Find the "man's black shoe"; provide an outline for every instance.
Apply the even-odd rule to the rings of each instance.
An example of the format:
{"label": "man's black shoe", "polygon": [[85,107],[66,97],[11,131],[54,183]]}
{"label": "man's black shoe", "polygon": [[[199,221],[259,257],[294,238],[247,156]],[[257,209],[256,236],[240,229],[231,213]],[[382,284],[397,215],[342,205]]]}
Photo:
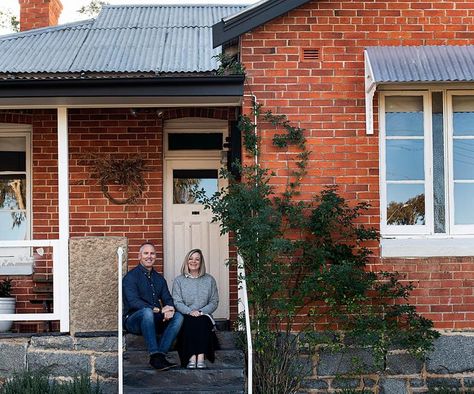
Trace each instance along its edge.
{"label": "man's black shoe", "polygon": [[150,356],[150,365],[154,368],[160,371],[162,371],[167,370],[171,368],[176,367],[176,364],[168,362],[165,356],[165,354],[159,353],[155,353]]}

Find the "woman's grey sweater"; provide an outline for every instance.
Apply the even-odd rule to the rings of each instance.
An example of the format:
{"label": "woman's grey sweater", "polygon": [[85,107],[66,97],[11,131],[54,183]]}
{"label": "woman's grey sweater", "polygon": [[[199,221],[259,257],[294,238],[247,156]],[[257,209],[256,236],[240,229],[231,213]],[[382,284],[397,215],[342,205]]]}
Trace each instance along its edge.
{"label": "woman's grey sweater", "polygon": [[178,276],[174,281],[172,293],[173,298],[176,309],[183,314],[189,314],[192,310],[200,311],[204,314],[212,314],[217,308],[219,302],[216,281],[211,275],[207,274],[197,278],[187,277],[183,275]]}

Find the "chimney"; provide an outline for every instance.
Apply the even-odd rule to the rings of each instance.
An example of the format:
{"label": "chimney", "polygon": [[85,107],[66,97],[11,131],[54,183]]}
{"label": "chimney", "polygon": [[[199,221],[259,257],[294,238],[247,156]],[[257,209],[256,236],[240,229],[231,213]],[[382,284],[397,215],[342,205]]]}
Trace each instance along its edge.
{"label": "chimney", "polygon": [[60,0],[19,0],[20,6],[20,31],[25,31],[33,29],[57,25],[63,6]]}

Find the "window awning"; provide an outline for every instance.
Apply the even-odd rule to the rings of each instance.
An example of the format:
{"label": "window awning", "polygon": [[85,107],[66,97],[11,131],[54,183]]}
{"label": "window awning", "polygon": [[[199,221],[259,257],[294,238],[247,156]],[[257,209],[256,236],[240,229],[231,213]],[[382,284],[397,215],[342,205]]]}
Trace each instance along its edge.
{"label": "window awning", "polygon": [[474,82],[474,46],[380,46],[365,48],[365,84],[366,106],[366,134],[373,134],[373,99],[377,86],[381,84],[402,83],[467,82]]}

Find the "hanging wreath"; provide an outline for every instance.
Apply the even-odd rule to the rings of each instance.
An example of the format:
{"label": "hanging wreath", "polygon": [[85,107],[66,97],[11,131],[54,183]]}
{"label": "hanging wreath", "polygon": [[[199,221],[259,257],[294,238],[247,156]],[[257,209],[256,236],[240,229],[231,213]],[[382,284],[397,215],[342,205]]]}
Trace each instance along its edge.
{"label": "hanging wreath", "polygon": [[[145,160],[139,157],[129,158],[116,158],[109,156],[104,156],[94,155],[92,158],[95,171],[98,177],[100,186],[103,193],[106,198],[113,203],[119,205],[136,204],[146,190],[146,184],[142,173],[146,170],[145,165]],[[121,186],[127,197],[123,199],[116,198],[111,195],[109,189],[110,185],[117,185]]]}

